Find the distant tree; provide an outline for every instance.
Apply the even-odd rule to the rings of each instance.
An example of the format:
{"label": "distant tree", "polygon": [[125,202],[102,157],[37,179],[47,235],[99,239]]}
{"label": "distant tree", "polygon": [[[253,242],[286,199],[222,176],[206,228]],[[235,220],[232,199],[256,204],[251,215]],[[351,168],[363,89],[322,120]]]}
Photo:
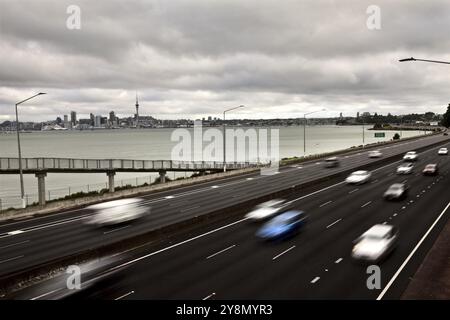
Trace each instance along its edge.
{"label": "distant tree", "polygon": [[445,127],[450,127],[450,103],[447,108],[447,110],[445,114],[444,112],[443,118],[441,124]]}
{"label": "distant tree", "polygon": [[400,139],[400,135],[397,133],[395,133],[394,137],[393,135],[393,140],[399,140]]}

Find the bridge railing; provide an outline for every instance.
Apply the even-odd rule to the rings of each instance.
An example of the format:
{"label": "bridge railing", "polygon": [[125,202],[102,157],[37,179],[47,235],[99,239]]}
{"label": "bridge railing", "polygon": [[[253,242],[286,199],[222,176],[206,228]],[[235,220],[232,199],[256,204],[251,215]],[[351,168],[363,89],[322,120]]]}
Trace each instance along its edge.
{"label": "bridge railing", "polygon": [[[224,167],[222,162],[208,161],[194,161],[190,162],[186,161],[158,160],[140,160],[118,159],[83,159],[61,158],[22,158],[22,166],[23,170],[59,170],[63,171],[78,170],[152,170],[154,171],[163,170],[169,171],[172,170],[184,170],[188,171],[203,170],[219,170]],[[0,171],[15,170],[19,169],[19,158],[0,158]],[[260,165],[260,163],[254,162],[227,162],[227,169],[237,169],[253,167]]]}

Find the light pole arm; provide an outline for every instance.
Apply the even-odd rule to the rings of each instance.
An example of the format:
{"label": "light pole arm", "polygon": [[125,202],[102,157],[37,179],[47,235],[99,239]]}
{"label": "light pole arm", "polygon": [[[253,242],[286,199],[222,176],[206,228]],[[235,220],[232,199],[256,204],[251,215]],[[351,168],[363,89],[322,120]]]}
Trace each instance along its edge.
{"label": "light pole arm", "polygon": [[422,59],[418,59],[411,57],[412,58],[400,59],[399,62],[417,61],[426,62],[434,63],[445,64],[450,64],[450,62],[444,61],[434,60]]}

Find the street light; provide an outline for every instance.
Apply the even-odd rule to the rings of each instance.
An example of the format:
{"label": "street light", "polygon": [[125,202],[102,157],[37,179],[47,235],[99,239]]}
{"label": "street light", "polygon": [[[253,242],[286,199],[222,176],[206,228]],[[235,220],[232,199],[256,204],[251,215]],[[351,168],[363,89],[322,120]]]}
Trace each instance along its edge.
{"label": "street light", "polygon": [[40,95],[42,95],[47,94],[41,92],[30,97],[15,104],[16,122],[17,139],[18,145],[19,168],[20,179],[21,193],[22,208],[26,208],[26,204],[24,194],[23,171],[22,168],[22,160],[21,153],[20,138],[19,127],[20,127],[19,123],[18,114],[18,105],[19,105]]}
{"label": "street light", "polygon": [[306,155],[306,117],[307,115],[323,111],[326,111],[326,109],[321,109],[323,110],[319,110],[307,113],[304,114],[304,120],[303,125],[304,131],[303,129],[304,133],[304,158]]}
{"label": "street light", "polygon": [[228,109],[223,112],[223,164],[224,172],[226,172],[226,140],[225,123],[225,116],[226,112],[231,111],[236,109],[246,107],[243,105],[241,105],[236,107]]}
{"label": "street light", "polygon": [[410,58],[400,59],[399,62],[406,62],[415,61],[428,62],[435,63],[446,64],[450,64],[450,62],[444,61],[432,60],[422,59],[418,59],[411,57]]}

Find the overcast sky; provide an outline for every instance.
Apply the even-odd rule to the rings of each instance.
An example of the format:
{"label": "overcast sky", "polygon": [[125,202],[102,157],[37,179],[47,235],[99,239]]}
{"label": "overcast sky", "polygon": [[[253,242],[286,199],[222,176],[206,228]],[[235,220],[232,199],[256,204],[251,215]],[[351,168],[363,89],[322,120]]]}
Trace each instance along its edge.
{"label": "overcast sky", "polygon": [[[0,121],[12,119],[15,103],[37,92],[43,91],[49,93],[19,107],[22,120],[51,120],[75,110],[82,116],[92,113],[105,115],[112,110],[123,117],[134,113],[135,92],[140,93],[140,114],[168,118],[220,116],[224,109],[243,104],[247,107],[228,117],[260,118],[300,116],[305,112],[328,109],[317,116],[355,115],[357,111],[403,113],[432,111],[442,113],[449,101],[450,65],[420,63],[398,63],[399,58],[409,57],[450,60],[450,0],[430,0],[419,1],[401,0],[338,0],[284,1],[248,0],[196,0],[138,1],[98,0],[94,1],[0,0]],[[77,5],[81,11],[81,29],[69,29],[66,25],[77,21],[66,11],[69,5]],[[376,12],[367,9],[371,4],[380,7],[380,29],[376,29]]]}

